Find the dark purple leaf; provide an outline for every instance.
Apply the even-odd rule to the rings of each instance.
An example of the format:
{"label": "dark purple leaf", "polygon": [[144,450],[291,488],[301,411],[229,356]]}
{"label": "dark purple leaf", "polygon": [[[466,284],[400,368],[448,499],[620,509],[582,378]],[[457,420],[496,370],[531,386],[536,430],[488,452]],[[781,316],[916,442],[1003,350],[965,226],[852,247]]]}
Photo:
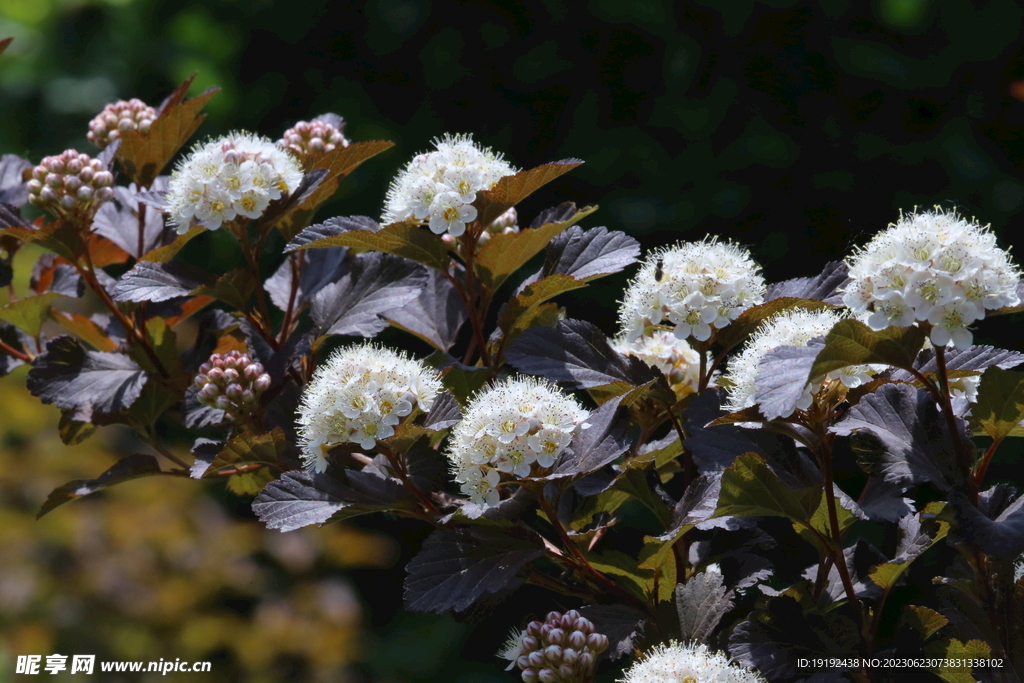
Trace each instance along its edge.
{"label": "dark purple leaf", "polygon": [[29,230],[36,230],[36,228],[29,222],[22,218],[20,212],[16,206],[6,202],[0,201],[0,229],[13,228],[23,228]]}
{"label": "dark purple leaf", "polygon": [[72,265],[64,263],[56,263],[58,256],[51,252],[46,252],[40,256],[33,266],[30,282],[30,288],[38,294],[52,292],[66,296],[77,298],[84,294],[85,284],[81,277]]}
{"label": "dark purple leaf", "polygon": [[818,354],[824,347],[824,337],[818,337],[811,340],[804,346],[785,346],[770,350],[759,363],[755,383],[756,389],[754,398],[762,415],[768,420],[791,415],[804,394],[814,362]]}
{"label": "dark purple leaf", "polygon": [[604,333],[592,324],[582,320],[568,319],[559,322],[554,328],[542,327],[528,329],[511,343],[506,353],[507,361],[522,372],[557,381],[570,389],[590,388],[621,381],[638,386],[655,379],[656,375],[652,369],[636,357],[621,355],[613,349]]}
{"label": "dark purple leaf", "polygon": [[336,236],[349,231],[358,230],[373,232],[379,231],[381,227],[376,221],[371,218],[363,216],[351,216],[349,217],[338,217],[332,218],[322,223],[311,225],[300,232],[285,248],[285,252],[290,252],[322,239]]}
{"label": "dark purple leaf", "polygon": [[[946,491],[959,480],[959,469],[954,467],[957,457],[934,400],[927,391],[904,384],[889,384],[862,398],[831,431],[842,436],[856,435],[853,446],[860,456],[862,465],[871,473],[881,475],[887,482],[900,485],[909,485],[930,482]],[[961,443],[968,443],[962,420],[958,419]]]}
{"label": "dark purple leaf", "polygon": [[19,207],[25,204],[28,200],[27,182],[22,179],[22,172],[34,166],[27,160],[12,154],[0,155],[0,202]]}
{"label": "dark purple leaf", "polygon": [[430,411],[425,418],[423,426],[433,430],[441,430],[456,425],[462,418],[462,413],[458,402],[452,393],[443,390],[435,399]]}
{"label": "dark purple leaf", "polygon": [[340,279],[348,269],[345,259],[349,249],[341,247],[310,250],[290,254],[274,274],[265,283],[265,288],[274,304],[282,311],[287,310],[291,296],[293,263],[297,266],[301,264],[301,274],[292,305],[294,311],[307,302],[325,286]]}
{"label": "dark purple leaf", "polygon": [[469,316],[458,292],[442,273],[431,268],[424,286],[417,297],[402,307],[392,311],[386,316],[391,323],[417,336],[441,351],[447,351],[455,344],[459,331]]}
{"label": "dark purple leaf", "polygon": [[186,427],[191,430],[197,430],[222,424],[225,418],[225,411],[207,406],[199,402],[197,398],[198,388],[191,384],[185,394],[183,409],[183,421]]}
{"label": "dark purple leaf", "polygon": [[639,243],[633,238],[621,232],[608,230],[605,226],[585,230],[578,226],[573,226],[553,239],[546,250],[545,261],[542,271],[542,277],[554,274],[562,274],[571,276],[579,280],[589,281],[598,277],[620,271],[636,261],[640,253]]}
{"label": "dark purple leaf", "polygon": [[[28,338],[25,334],[13,326],[4,322],[0,322],[0,340],[8,346],[16,350],[24,353],[26,349],[25,343]],[[16,368],[24,364],[21,360],[0,350],[0,377],[7,375]]]}
{"label": "dark purple leaf", "polygon": [[120,460],[98,477],[94,479],[74,480],[52,491],[38,513],[37,519],[41,517],[60,505],[96,492],[109,486],[142,477],[161,474],[161,470],[158,462],[152,455],[134,454]]}
{"label": "dark purple leaf", "polygon": [[293,471],[285,472],[280,479],[268,484],[252,503],[253,511],[268,528],[289,531],[306,526],[378,511],[406,508],[412,503],[409,494],[396,480],[365,471],[345,470],[346,481],[342,482],[326,474]]}
{"label": "dark purple leaf", "polygon": [[92,227],[95,232],[109,239],[126,252],[137,259],[157,247],[162,246],[173,240],[176,235],[174,230],[166,226],[161,210],[140,202],[138,194],[127,187],[117,187],[111,200],[102,204],[96,214]]}
{"label": "dark purple leaf", "polygon": [[115,414],[129,408],[139,396],[147,380],[145,372],[128,356],[118,353],[87,351],[74,337],[62,336],[49,341],[44,354],[37,357],[27,377],[27,386],[32,394],[48,404],[53,403],[63,409],[75,410],[75,419],[85,422],[92,421],[92,413]]}
{"label": "dark purple leaf", "polygon": [[636,642],[642,637],[647,618],[645,614],[635,609],[622,605],[586,605],[579,609],[580,614],[594,624],[595,632],[605,635],[609,641],[609,647],[605,653],[609,659],[614,660],[633,654]]}
{"label": "dark purple leaf", "polygon": [[[988,368],[994,366],[1004,370],[1015,367],[1024,361],[1024,354],[1014,351],[983,345],[975,345],[963,350],[948,347],[945,351],[946,370],[954,370],[983,372]],[[938,368],[933,347],[920,352],[915,361],[914,366],[920,373],[929,373],[936,372]],[[892,379],[902,381],[914,381],[913,375],[907,371],[896,369],[892,375]]]}
{"label": "dark purple leaf", "polygon": [[408,574],[405,583],[405,606],[412,611],[440,613],[449,610],[464,611],[486,594],[503,592],[521,583],[523,578],[517,576],[520,568],[543,555],[543,549],[533,541],[510,535],[507,530],[484,527],[477,527],[459,530],[437,529],[427,538],[421,550],[407,566]]}
{"label": "dark purple leaf", "polygon": [[812,278],[797,278],[769,285],[765,297],[765,302],[782,297],[791,297],[803,299],[815,299],[837,304],[842,302],[831,300],[838,296],[837,289],[848,281],[848,269],[845,263],[841,261],[827,263],[822,273]]}
{"label": "dark purple leaf", "polygon": [[428,278],[426,270],[412,261],[386,254],[374,252],[356,256],[348,273],[337,282],[323,288],[312,300],[312,317],[320,333],[372,337],[388,326],[383,315],[403,306],[416,297]]}
{"label": "dark purple leaf", "polygon": [[199,287],[212,285],[213,280],[212,276],[191,265],[181,261],[159,262],[140,261],[119,279],[110,294],[115,301],[160,302],[179,297],[187,296]]}
{"label": "dark purple leaf", "polygon": [[710,638],[721,619],[733,606],[731,591],[726,588],[721,573],[703,572],[692,576],[687,581],[676,586],[674,597],[680,625],[680,637],[686,641],[710,642]]}
{"label": "dark purple leaf", "polygon": [[190,469],[190,476],[195,479],[201,479],[208,469],[210,465],[224,448],[226,442],[207,439],[203,438],[198,438],[193,444],[191,451],[195,459],[193,465]]}
{"label": "dark purple leaf", "polygon": [[621,418],[619,408],[620,396],[607,401],[589,416],[586,421],[590,426],[575,436],[571,444],[573,454],[562,458],[555,466],[551,478],[558,478],[567,476],[580,477],[599,470],[614,461],[632,445],[632,439],[629,435],[629,422]]}
{"label": "dark purple leaf", "polygon": [[987,505],[990,509],[984,512],[976,508],[960,494],[951,498],[950,503],[957,515],[959,523],[955,530],[957,534],[978,547],[986,554],[994,557],[1006,559],[1016,558],[1024,552],[1024,495],[1018,497],[1008,505]]}
{"label": "dark purple leaf", "polygon": [[576,205],[572,202],[565,202],[557,206],[547,209],[539,213],[531,224],[530,228],[536,229],[548,224],[561,223],[572,219],[578,212]]}
{"label": "dark purple leaf", "polygon": [[868,479],[857,503],[868,519],[894,522],[913,512],[913,500],[904,496],[906,487],[896,485],[886,481],[883,477],[873,476]]}

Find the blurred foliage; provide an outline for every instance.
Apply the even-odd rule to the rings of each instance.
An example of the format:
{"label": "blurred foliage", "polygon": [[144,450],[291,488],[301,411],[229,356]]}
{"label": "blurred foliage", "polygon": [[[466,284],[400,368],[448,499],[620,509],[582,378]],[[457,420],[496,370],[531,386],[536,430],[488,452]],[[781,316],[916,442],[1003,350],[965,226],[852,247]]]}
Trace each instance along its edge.
{"label": "blurred foliage", "polygon": [[[0,148],[35,160],[73,146],[87,152],[86,123],[108,100],[137,96],[154,105],[189,74],[199,72],[193,92],[219,84],[200,137],[242,127],[276,138],[290,124],[330,110],[345,116],[352,140],[392,139],[397,148],[359,168],[323,215],[377,215],[390,178],[407,159],[445,131],[473,133],[522,168],[574,155],[588,162],[524,204],[529,217],[558,198],[602,205],[596,221],[638,236],[646,247],[715,233],[749,244],[771,280],[813,274],[913,206],[950,205],[993,225],[1003,244],[1021,243],[1014,226],[1024,211],[1024,105],[1010,94],[1012,83],[1024,77],[1023,8],[1013,0],[754,1],[592,0],[584,12],[558,2],[444,2],[373,0],[363,4],[269,0],[0,0],[0,35],[17,39],[0,61]],[[111,463],[109,448],[128,454],[135,445],[94,438],[77,447],[64,447],[55,434],[56,412],[27,397],[19,375],[4,380],[0,394],[3,563],[0,567],[0,630],[12,636],[5,653],[84,648],[113,657],[217,657],[225,680],[349,680],[333,666],[350,658],[365,662],[354,679],[476,681],[513,679],[489,662],[502,636],[491,634],[471,656],[458,650],[474,628],[445,619],[399,617],[403,550],[344,525],[282,536],[246,521],[247,502],[186,482],[140,481],[34,522],[34,513],[50,489],[76,476],[91,476]],[[587,304],[587,319],[611,331],[625,275],[565,297],[570,312]],[[982,327],[977,340],[1022,349],[1015,316]],[[355,564],[389,568],[348,574],[361,590],[375,641],[360,633],[363,615],[340,568]],[[538,603],[528,601],[492,615],[493,633],[524,622]],[[367,521],[406,540],[407,526]],[[211,238],[215,259],[226,246]]]}

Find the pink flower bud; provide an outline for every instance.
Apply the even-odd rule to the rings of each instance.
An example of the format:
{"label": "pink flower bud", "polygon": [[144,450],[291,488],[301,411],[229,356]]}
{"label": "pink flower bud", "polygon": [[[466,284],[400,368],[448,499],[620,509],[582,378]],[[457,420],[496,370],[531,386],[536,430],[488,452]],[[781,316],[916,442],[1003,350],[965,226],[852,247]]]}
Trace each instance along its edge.
{"label": "pink flower bud", "polygon": [[574,624],[574,628],[579,631],[587,635],[594,632],[593,623],[586,619],[582,617],[578,617]]}
{"label": "pink flower bud", "polygon": [[602,634],[596,633],[591,633],[587,639],[587,644],[588,648],[597,653],[601,653],[608,647],[609,643],[608,638]]}
{"label": "pink flower bud", "polygon": [[234,367],[228,367],[223,370],[223,377],[225,382],[231,383],[239,381],[240,376],[238,372]]}
{"label": "pink flower bud", "polygon": [[258,378],[263,372],[263,366],[257,363],[252,363],[245,365],[243,372],[246,379],[252,381]]}
{"label": "pink flower bud", "polygon": [[572,632],[569,636],[568,643],[570,646],[578,650],[583,648],[587,642],[587,636],[579,630]]}
{"label": "pink flower bud", "polygon": [[215,405],[218,408],[222,410],[227,410],[231,407],[232,403],[228,397],[221,395],[216,398]]}
{"label": "pink flower bud", "polygon": [[546,622],[551,623],[558,622],[561,618],[562,614],[556,611],[550,611],[546,616]]}
{"label": "pink flower bud", "polygon": [[561,645],[565,640],[565,632],[561,629],[555,628],[551,629],[547,637],[548,642],[555,644]]}
{"label": "pink flower bud", "polygon": [[533,636],[528,635],[523,637],[522,642],[523,646],[525,650],[533,650],[538,648],[538,643],[537,639]]}
{"label": "pink flower bud", "polygon": [[98,202],[104,202],[110,200],[113,196],[113,189],[110,187],[102,187],[95,191],[95,200]]}
{"label": "pink flower bud", "polygon": [[575,649],[569,648],[564,649],[562,659],[563,663],[570,665],[570,666],[575,664],[578,658],[579,654]]}
{"label": "pink flower bud", "polygon": [[60,206],[66,210],[70,211],[77,207],[78,203],[76,197],[69,195],[63,195],[60,200]]}
{"label": "pink flower bud", "polygon": [[542,622],[537,621],[533,621],[528,624],[526,628],[526,632],[530,635],[536,637],[540,637],[542,634]]}
{"label": "pink flower bud", "polygon": [[236,383],[231,383],[233,384],[229,384],[225,390],[225,395],[226,395],[233,400],[237,400],[240,399],[244,390],[243,390],[242,386]]}
{"label": "pink flower bud", "polygon": [[266,391],[271,386],[271,377],[267,374],[263,374],[253,382],[253,390],[259,393]]}
{"label": "pink flower bud", "polygon": [[553,669],[545,668],[538,671],[538,677],[541,683],[560,683],[557,673]]}
{"label": "pink flower bud", "polygon": [[67,161],[65,168],[66,172],[72,174],[76,174],[80,172],[83,168],[83,164],[80,158],[72,158]]}
{"label": "pink flower bud", "polygon": [[78,174],[78,178],[83,182],[87,183],[91,183],[94,179],[95,175],[95,171],[91,168],[86,167]]}
{"label": "pink flower bud", "polygon": [[70,176],[65,178],[64,185],[65,190],[70,193],[75,193],[82,185],[82,181],[76,176]]}
{"label": "pink flower bud", "polygon": [[535,669],[531,668],[527,668],[522,671],[521,677],[524,683],[538,683],[540,680],[538,673]]}
{"label": "pink flower bud", "polygon": [[549,645],[544,651],[544,656],[548,661],[557,663],[562,661],[563,649],[557,645]]}
{"label": "pink flower bud", "polygon": [[46,176],[45,181],[47,186],[53,188],[60,188],[63,184],[61,176],[55,173],[50,173]]}
{"label": "pink flower bud", "polygon": [[240,399],[242,403],[247,405],[254,403],[256,398],[256,394],[250,389],[245,389],[242,394]]}
{"label": "pink flower bud", "polygon": [[80,204],[86,204],[92,200],[94,196],[94,193],[91,187],[87,186],[82,186],[84,187],[80,187],[76,193],[76,198]]}
{"label": "pink flower bud", "polygon": [[526,656],[531,667],[535,668],[539,668],[543,666],[545,662],[544,655],[541,651],[533,651]]}
{"label": "pink flower bud", "polygon": [[560,673],[564,680],[572,680],[575,676],[576,672],[574,668],[567,664],[563,664],[558,668],[558,672]]}
{"label": "pink flower bud", "polygon": [[224,372],[220,365],[215,360],[216,366],[207,373],[210,381],[216,383],[221,383],[223,380]]}
{"label": "pink flower bud", "polygon": [[37,179],[33,178],[27,184],[28,191],[32,194],[38,194],[41,190],[43,186],[42,182]]}
{"label": "pink flower bud", "polygon": [[596,660],[594,654],[588,651],[581,652],[577,659],[577,665],[582,670],[588,670],[592,668]]}

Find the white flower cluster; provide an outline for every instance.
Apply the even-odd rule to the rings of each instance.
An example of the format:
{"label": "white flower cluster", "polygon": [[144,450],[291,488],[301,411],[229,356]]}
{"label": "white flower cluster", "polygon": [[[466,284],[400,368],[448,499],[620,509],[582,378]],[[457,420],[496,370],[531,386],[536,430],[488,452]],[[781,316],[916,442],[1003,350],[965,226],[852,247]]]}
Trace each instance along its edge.
{"label": "white flower cluster", "polygon": [[411,160],[392,182],[387,195],[382,220],[383,224],[412,220],[427,221],[431,231],[436,234],[448,233],[456,237],[462,235],[467,224],[477,219],[477,209],[472,206],[478,192],[491,189],[501,177],[514,174],[517,170],[503,160],[502,155],[474,143],[470,135],[448,135],[434,142],[436,150],[418,155]]}
{"label": "white flower cluster", "polygon": [[219,139],[196,145],[187,157],[179,163],[170,180],[165,207],[179,233],[186,233],[194,219],[211,231],[239,216],[255,219],[261,216],[270,202],[295,192],[303,177],[299,164],[292,155],[268,140],[248,133],[236,132]]}
{"label": "white flower cluster", "polygon": [[363,449],[372,449],[377,440],[392,436],[396,425],[416,408],[428,412],[442,386],[435,373],[407,355],[368,343],[340,348],[319,368],[303,393],[298,420],[305,465],[312,471],[322,472],[328,467],[323,449],[349,442],[357,443]]}
{"label": "white flower cluster", "polygon": [[704,644],[685,644],[674,641],[654,647],[629,669],[618,683],[765,683],[765,679],[758,673],[730,662],[728,658],[722,654],[711,650]]}
{"label": "white flower cluster", "polygon": [[675,324],[674,333],[680,339],[692,337],[701,342],[711,338],[713,330],[725,327],[745,310],[763,301],[765,284],[758,265],[752,260],[748,251],[737,245],[712,238],[699,242],[690,242],[652,252],[642,265],[637,275],[628,285],[620,310],[620,322],[625,338],[631,342],[643,334],[646,326],[658,324],[665,318]]}
{"label": "white flower cluster", "polygon": [[635,356],[650,366],[658,369],[665,375],[676,394],[681,397],[697,391],[700,378],[700,354],[684,339],[679,339],[670,331],[659,330],[630,342],[622,335],[612,340],[612,346],[619,354]]}
{"label": "white flower cluster", "polygon": [[[845,316],[829,310],[816,311],[790,310],[767,320],[748,338],[741,353],[730,361],[727,377],[730,389],[726,406],[729,411],[734,412],[754,405],[755,385],[759,363],[768,352],[783,346],[803,346],[816,337],[825,335]],[[879,369],[872,366],[854,365],[828,373],[827,379],[839,379],[846,388],[853,388],[867,382]],[[826,377],[808,383],[797,408],[806,409],[811,405],[814,393],[818,391]]]}
{"label": "white flower cluster", "polygon": [[511,377],[475,395],[462,420],[454,428],[447,454],[456,479],[473,502],[494,505],[499,501],[498,485],[501,471],[521,478],[529,476],[534,463],[543,468],[551,467],[562,453],[571,453],[569,445],[574,435],[589,425],[584,423],[589,414],[571,397],[543,381],[527,377]]}
{"label": "white flower cluster", "polygon": [[937,210],[906,215],[879,234],[849,259],[851,281],[845,288],[844,303],[857,314],[869,313],[866,324],[877,330],[892,326],[908,326],[918,321],[931,323],[931,341],[940,347],[952,343],[958,348],[970,347],[973,337],[967,326],[985,317],[985,311],[1020,304],[1016,289],[1021,275],[1005,251],[995,245],[995,236],[986,228],[965,220],[954,212]]}

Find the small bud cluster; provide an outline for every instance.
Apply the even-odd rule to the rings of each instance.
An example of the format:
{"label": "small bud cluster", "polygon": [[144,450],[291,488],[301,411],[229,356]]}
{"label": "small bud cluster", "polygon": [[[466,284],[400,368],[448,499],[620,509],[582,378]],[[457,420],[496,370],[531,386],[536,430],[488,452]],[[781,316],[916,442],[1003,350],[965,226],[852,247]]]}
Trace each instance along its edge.
{"label": "small bud cluster", "polygon": [[467,224],[477,219],[477,209],[472,205],[478,192],[491,189],[500,178],[517,172],[499,154],[475,144],[470,135],[448,135],[434,142],[436,150],[418,155],[395,177],[388,191],[382,220],[383,224],[413,220],[418,222],[427,221],[431,231],[437,234],[448,233],[455,237],[462,235]]}
{"label": "small bud cluster", "polygon": [[520,478],[531,476],[534,463],[540,468],[550,468],[562,453],[571,453],[570,442],[580,430],[589,426],[585,423],[588,413],[574,399],[542,380],[528,377],[511,377],[475,395],[462,420],[454,428],[447,455],[462,490],[473,503],[493,505],[499,501],[500,472],[510,473]]}
{"label": "small bud cluster", "polygon": [[98,206],[113,196],[113,176],[99,160],[70,149],[58,155],[44,158],[33,170],[31,179],[27,183],[30,203],[58,215],[85,214],[95,210]]}
{"label": "small bud cluster", "polygon": [[110,145],[114,140],[118,139],[123,131],[137,130],[144,134],[148,134],[151,126],[157,115],[156,110],[137,98],[126,101],[120,101],[106,105],[102,112],[90,121],[87,139],[101,150]]}
{"label": "small bud cluster", "polygon": [[179,163],[170,180],[166,201],[166,209],[179,233],[187,232],[194,218],[207,229],[214,230],[240,216],[255,220],[261,216],[270,202],[295,191],[304,176],[295,158],[266,139],[246,133],[235,132],[219,139],[195,146],[187,157]]}
{"label": "small bud cluster", "polygon": [[328,120],[318,119],[311,121],[300,121],[284,133],[281,139],[277,141],[277,146],[290,151],[301,157],[312,154],[320,154],[328,152],[340,147],[347,147],[350,143],[343,133],[344,121],[338,117],[338,126]]}
{"label": "small bud cluster", "polygon": [[610,645],[606,635],[595,632],[594,625],[574,610],[564,613],[550,612],[544,621],[531,621],[524,631],[514,631],[498,656],[511,661],[506,671],[516,666],[522,671],[521,678],[526,683],[585,683],[592,680],[598,656]]}
{"label": "small bud cluster", "polygon": [[428,412],[442,386],[435,372],[403,353],[368,343],[339,348],[319,367],[303,393],[298,420],[305,465],[312,471],[323,472],[328,467],[323,449],[349,442],[356,443],[363,449],[372,449],[378,440],[394,435],[394,426],[416,409]]}
{"label": "small bud cluster", "polygon": [[[482,230],[477,243],[478,246],[482,246],[488,243],[491,239],[493,235],[502,234],[515,234],[520,232],[520,228],[517,224],[518,218],[515,208],[510,208],[489,224]],[[453,246],[456,251],[461,254],[461,242],[449,233],[443,233],[442,240],[448,245]]]}
{"label": "small bud cluster", "polygon": [[247,354],[235,350],[222,354],[213,354],[208,361],[201,365],[198,373],[194,379],[194,383],[198,390],[197,396],[200,403],[223,410],[232,418],[251,413],[259,396],[269,388],[271,380],[262,365]]}
{"label": "small bud cluster", "polygon": [[674,332],[679,339],[693,338],[701,342],[709,339],[715,329],[722,329],[751,306],[761,303],[765,292],[765,284],[758,265],[752,260],[748,251],[732,243],[719,242],[713,238],[698,242],[690,242],[652,252],[642,265],[637,275],[628,285],[620,310],[620,322],[626,341],[633,341],[644,334],[646,326],[660,324],[665,318],[675,325]]}
{"label": "small bud cluster", "polygon": [[877,330],[892,326],[906,327],[919,321],[931,324],[931,341],[938,346],[952,344],[961,349],[970,346],[974,338],[968,326],[985,317],[986,310],[1018,305],[1020,301],[1016,291],[1021,271],[1011,262],[1008,253],[995,245],[995,237],[987,228],[965,220],[953,211],[936,211],[908,214],[879,234],[849,259],[851,281],[845,288],[844,303],[857,314],[868,314],[867,324]]}
{"label": "small bud cluster", "polygon": [[731,663],[725,655],[712,651],[705,644],[684,644],[673,641],[653,648],[627,670],[618,683],[765,683],[765,679],[754,671]]}
{"label": "small bud cluster", "polygon": [[628,342],[622,335],[612,340],[612,346],[619,354],[635,356],[651,367],[659,369],[667,378],[671,387],[679,398],[695,392],[699,386],[700,374],[700,355],[686,340],[677,338],[672,332],[661,330]]}
{"label": "small bud cluster", "polygon": [[[767,353],[783,346],[803,346],[815,337],[827,335],[834,325],[844,318],[841,314],[827,310],[820,311],[790,310],[767,320],[748,338],[741,353],[730,361],[727,377],[729,381],[728,410],[735,412],[755,404],[756,382],[760,362]],[[854,388],[870,380],[880,369],[873,366],[855,365],[830,372],[827,376],[808,383],[797,408],[806,410],[811,404],[814,396],[826,379],[838,379],[846,388]]]}

